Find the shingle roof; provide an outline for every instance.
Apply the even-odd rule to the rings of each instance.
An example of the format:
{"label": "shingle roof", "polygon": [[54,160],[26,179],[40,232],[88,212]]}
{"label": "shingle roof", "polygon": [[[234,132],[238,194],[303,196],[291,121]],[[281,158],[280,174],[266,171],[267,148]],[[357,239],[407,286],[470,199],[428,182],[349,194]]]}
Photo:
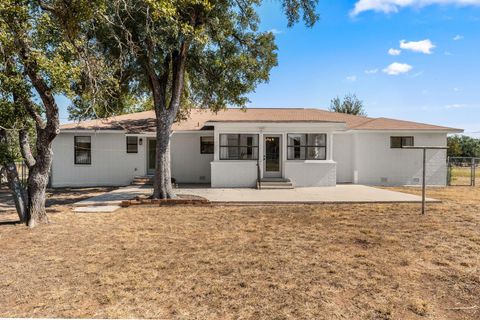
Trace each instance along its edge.
{"label": "shingle roof", "polygon": [[[208,110],[198,109],[191,110],[191,112],[187,119],[174,124],[173,131],[182,131],[201,130],[207,122],[330,122],[345,123],[347,129],[360,130],[397,130],[455,132],[459,132],[464,131],[459,129],[400,120],[381,118],[373,118],[337,113],[319,109],[279,108],[250,108],[245,110],[235,109],[228,109],[214,113]],[[141,112],[116,116],[105,119],[100,119],[84,121],[77,123],[63,124],[60,129],[64,131],[73,130],[124,130],[131,133],[148,132],[155,132],[155,115],[154,111]]]}

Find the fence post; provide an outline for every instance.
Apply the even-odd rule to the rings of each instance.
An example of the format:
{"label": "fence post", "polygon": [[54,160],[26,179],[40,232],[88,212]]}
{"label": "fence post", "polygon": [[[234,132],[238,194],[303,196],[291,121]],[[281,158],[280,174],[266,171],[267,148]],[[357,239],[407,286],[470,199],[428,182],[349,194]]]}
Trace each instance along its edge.
{"label": "fence post", "polygon": [[448,187],[449,186],[451,185],[451,166],[450,157],[447,157],[447,179],[446,183]]}
{"label": "fence post", "polygon": [[475,187],[473,186],[475,186],[476,167],[475,169],[476,162],[476,158],[474,157],[472,157],[471,162],[471,186]]}

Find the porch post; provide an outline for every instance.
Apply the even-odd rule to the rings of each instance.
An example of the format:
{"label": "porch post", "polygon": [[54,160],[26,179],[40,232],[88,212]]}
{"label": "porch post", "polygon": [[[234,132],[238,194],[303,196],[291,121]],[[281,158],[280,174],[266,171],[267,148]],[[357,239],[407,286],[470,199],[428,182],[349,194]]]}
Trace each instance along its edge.
{"label": "porch post", "polygon": [[329,160],[333,160],[333,147],[334,149],[333,142],[333,132],[331,132],[327,134],[328,138],[328,155],[327,159]]}
{"label": "porch post", "polygon": [[259,161],[258,163],[260,167],[260,178],[263,179],[263,169],[264,163],[263,159],[264,149],[264,141],[263,130],[260,129],[259,133],[258,134],[259,138],[258,145],[259,143],[258,153]]}

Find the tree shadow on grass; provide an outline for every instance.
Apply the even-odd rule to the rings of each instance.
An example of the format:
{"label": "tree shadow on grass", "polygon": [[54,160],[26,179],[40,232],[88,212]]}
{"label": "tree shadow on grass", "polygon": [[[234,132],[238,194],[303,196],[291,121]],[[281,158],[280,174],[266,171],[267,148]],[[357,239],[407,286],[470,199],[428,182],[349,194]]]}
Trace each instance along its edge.
{"label": "tree shadow on grass", "polygon": [[18,220],[16,221],[0,221],[0,228],[1,226],[18,225],[23,224],[25,223]]}

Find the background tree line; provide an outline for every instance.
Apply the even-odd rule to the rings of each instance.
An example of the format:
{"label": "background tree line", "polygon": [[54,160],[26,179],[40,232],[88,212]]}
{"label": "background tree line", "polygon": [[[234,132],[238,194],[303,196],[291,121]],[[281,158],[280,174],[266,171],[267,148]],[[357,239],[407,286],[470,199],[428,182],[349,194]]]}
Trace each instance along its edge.
{"label": "background tree line", "polygon": [[449,146],[448,152],[448,156],[453,157],[476,157],[480,158],[480,139],[467,136],[463,135],[455,135],[447,137],[448,148]]}

